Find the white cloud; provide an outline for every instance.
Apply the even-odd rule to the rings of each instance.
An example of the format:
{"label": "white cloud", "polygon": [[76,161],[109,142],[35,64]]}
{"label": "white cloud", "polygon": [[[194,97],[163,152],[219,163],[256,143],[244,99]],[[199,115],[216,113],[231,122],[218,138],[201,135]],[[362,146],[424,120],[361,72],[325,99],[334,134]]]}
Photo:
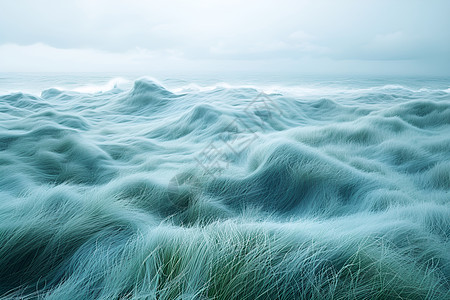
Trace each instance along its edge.
{"label": "white cloud", "polygon": [[289,34],[288,38],[294,41],[299,41],[303,42],[304,41],[310,41],[315,39],[315,37],[301,30],[298,30]]}
{"label": "white cloud", "polygon": [[410,59],[415,57],[411,56],[412,52],[411,50],[419,50],[420,46],[420,41],[416,40],[408,36],[401,31],[398,31],[385,34],[377,34],[375,37],[362,47],[366,54],[370,57],[386,59]]}
{"label": "white cloud", "polygon": [[[307,61],[329,65],[329,60],[348,61],[385,61],[409,60],[412,68],[419,65],[443,72],[450,72],[450,42],[448,38],[450,1],[421,2],[416,0],[380,1],[282,0],[251,0],[243,2],[237,0],[197,1],[169,0],[157,3],[152,1],[87,0],[69,1],[43,0],[39,1],[17,0],[2,3],[0,12],[0,49],[2,56],[0,67],[4,70],[43,70],[63,68],[88,71],[94,69],[118,70],[195,68],[212,69],[216,66],[239,69],[245,66],[275,65],[281,61],[288,61],[292,72],[299,65],[310,65]],[[354,69],[356,65],[348,63],[348,69]],[[317,67],[309,69],[322,69],[322,65]]]}
{"label": "white cloud", "polygon": [[109,71],[124,70],[133,71],[157,69],[165,69],[169,66],[179,64],[183,61],[182,54],[175,51],[166,50],[160,51],[151,51],[147,49],[137,48],[121,53],[117,53],[91,49],[63,49],[52,47],[41,43],[37,43],[32,45],[24,46],[13,44],[5,44],[0,46],[0,57],[9,58],[0,60],[0,70],[5,71],[55,71],[59,72],[68,71]]}

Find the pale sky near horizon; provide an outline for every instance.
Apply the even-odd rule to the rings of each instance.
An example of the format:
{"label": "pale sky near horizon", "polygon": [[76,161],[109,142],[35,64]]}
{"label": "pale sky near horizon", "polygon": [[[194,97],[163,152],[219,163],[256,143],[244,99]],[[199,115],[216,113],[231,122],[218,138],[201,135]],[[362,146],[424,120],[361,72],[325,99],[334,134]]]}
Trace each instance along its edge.
{"label": "pale sky near horizon", "polygon": [[179,0],[155,1],[81,0],[77,1],[29,0],[17,0],[0,2],[0,72],[18,71],[57,72],[89,71],[122,72],[250,72],[326,74],[443,75],[450,75],[450,1],[441,0],[421,1],[385,1],[323,1],[292,1],[288,0],[268,1],[240,1],[230,0],[208,1],[183,1]]}

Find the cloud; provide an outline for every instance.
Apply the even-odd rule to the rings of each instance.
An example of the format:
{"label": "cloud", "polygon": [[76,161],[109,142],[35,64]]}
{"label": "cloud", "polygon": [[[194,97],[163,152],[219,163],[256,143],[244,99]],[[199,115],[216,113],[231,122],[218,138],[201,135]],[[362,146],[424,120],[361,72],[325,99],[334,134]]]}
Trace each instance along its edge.
{"label": "cloud", "polygon": [[315,37],[303,31],[296,31],[284,36],[263,36],[241,39],[234,37],[231,39],[221,40],[209,48],[209,51],[212,56],[238,59],[289,58],[296,59],[300,57],[306,56],[310,57],[323,56],[330,53],[330,49],[315,43]]}
{"label": "cloud", "polygon": [[428,55],[427,49],[424,49],[423,45],[419,39],[407,35],[400,31],[383,34],[378,34],[371,40],[362,47],[362,52],[365,57],[371,59],[393,60],[398,59],[415,59],[423,57],[424,55]]}
{"label": "cloud", "polygon": [[137,48],[120,53],[93,49],[64,49],[52,47],[41,43],[38,43],[27,46],[23,46],[14,44],[8,44],[0,45],[0,56],[9,58],[0,61],[0,69],[3,71],[50,71],[54,72],[75,71],[109,71],[124,70],[133,71],[157,69],[166,69],[170,66],[175,66],[183,62],[182,54],[175,51],[166,50],[162,51],[151,51],[147,49]]}
{"label": "cloud", "polygon": [[313,36],[301,30],[298,30],[289,34],[288,38],[295,41],[302,41],[300,42],[306,41],[310,41],[316,39]]}
{"label": "cloud", "polygon": [[[0,44],[4,59],[0,62],[0,66],[18,70],[33,69],[62,69],[62,65],[71,70],[113,69],[118,70],[192,68],[212,69],[218,66],[228,69],[235,68],[267,66],[272,70],[279,64],[285,64],[294,72],[298,70],[327,69],[321,63],[331,65],[329,61],[339,61],[339,66],[352,71],[356,68],[352,61],[391,61],[393,68],[397,68],[394,62],[408,60],[410,64],[409,69],[421,70],[418,65],[444,73],[450,73],[450,41],[448,34],[450,23],[447,13],[450,8],[450,2],[439,0],[427,3],[414,0],[408,1],[356,1],[266,0],[241,2],[236,0],[196,1],[169,0],[157,3],[150,1],[89,0],[69,1],[44,0],[38,1],[16,0],[3,3],[0,12]],[[308,67],[312,62],[320,64],[315,67]]]}
{"label": "cloud", "polygon": [[8,57],[0,61],[0,70],[6,72],[130,72],[142,75],[161,76],[190,76],[210,74],[273,74],[336,74],[340,75],[359,74],[391,74],[408,75],[412,74],[441,75],[440,68],[421,62],[412,63],[404,61],[337,60],[324,56],[309,57],[304,55],[298,58],[288,57],[271,59],[254,57],[247,59],[229,57],[221,59],[213,58],[192,59],[186,57],[177,50],[160,50],[156,51],[143,48],[137,48],[122,52],[111,52],[93,49],[64,49],[52,47],[41,43],[25,46],[13,44],[0,45],[0,57]]}

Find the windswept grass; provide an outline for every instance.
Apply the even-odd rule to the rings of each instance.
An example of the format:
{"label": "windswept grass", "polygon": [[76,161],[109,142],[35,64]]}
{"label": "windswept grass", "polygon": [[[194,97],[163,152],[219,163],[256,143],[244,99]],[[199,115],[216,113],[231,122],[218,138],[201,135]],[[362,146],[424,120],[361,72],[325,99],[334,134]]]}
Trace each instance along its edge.
{"label": "windswept grass", "polygon": [[[278,114],[263,107],[247,108],[259,91],[251,88],[220,88],[204,91],[175,94],[148,80],[140,79],[131,91],[114,90],[96,95],[52,90],[44,91],[40,97],[18,93],[0,97],[0,299],[371,299],[450,299],[450,135],[450,93],[441,91],[378,87],[335,94],[336,101],[325,98],[303,99],[281,94],[270,95],[283,113]],[[210,174],[196,160],[210,144],[222,142],[219,153],[229,160],[221,172]],[[254,135],[258,137],[238,152],[230,146],[235,138],[241,141]],[[228,145],[221,138],[226,133]]]}

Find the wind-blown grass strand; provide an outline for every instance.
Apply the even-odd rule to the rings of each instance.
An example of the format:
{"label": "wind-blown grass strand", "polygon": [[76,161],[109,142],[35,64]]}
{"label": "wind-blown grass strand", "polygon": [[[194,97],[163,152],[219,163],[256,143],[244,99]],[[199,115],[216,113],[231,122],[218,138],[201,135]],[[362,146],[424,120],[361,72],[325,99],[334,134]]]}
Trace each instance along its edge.
{"label": "wind-blown grass strand", "polygon": [[[251,88],[227,87],[175,93],[148,79],[138,79],[130,91],[116,89],[104,93],[90,94],[51,89],[43,91],[40,97],[21,93],[0,96],[0,295],[2,299],[398,299],[450,299],[450,277],[450,93],[441,89],[414,89],[404,86],[381,86],[302,96],[289,92],[266,95],[274,104],[249,106],[261,91]],[[207,172],[204,154],[212,143],[221,162],[219,172]]]}

